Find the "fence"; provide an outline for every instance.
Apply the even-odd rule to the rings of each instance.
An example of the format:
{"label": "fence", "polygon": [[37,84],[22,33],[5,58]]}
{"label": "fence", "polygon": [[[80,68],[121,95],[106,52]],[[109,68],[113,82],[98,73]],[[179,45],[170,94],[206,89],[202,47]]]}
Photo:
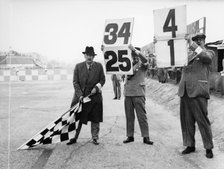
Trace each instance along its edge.
{"label": "fence", "polygon": [[72,80],[73,76],[73,70],[63,69],[24,69],[12,68],[10,69],[0,69],[0,82],[11,81],[35,81],[52,80]]}

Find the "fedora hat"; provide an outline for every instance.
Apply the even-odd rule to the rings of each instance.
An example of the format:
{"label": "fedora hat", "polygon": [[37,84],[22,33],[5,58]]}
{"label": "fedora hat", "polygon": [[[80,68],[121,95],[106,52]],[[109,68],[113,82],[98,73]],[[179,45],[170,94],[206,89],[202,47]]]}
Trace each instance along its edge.
{"label": "fedora hat", "polygon": [[205,37],[207,36],[203,33],[197,33],[196,35],[192,37],[193,42],[194,41],[200,38],[203,39],[207,38]]}
{"label": "fedora hat", "polygon": [[94,48],[91,46],[86,46],[85,51],[81,53],[86,54],[92,56],[98,55],[96,53],[95,55]]}

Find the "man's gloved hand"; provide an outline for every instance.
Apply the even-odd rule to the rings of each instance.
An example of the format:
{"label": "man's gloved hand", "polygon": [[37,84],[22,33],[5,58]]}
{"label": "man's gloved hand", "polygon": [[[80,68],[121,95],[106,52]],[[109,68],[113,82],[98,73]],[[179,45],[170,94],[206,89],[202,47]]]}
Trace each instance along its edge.
{"label": "man's gloved hand", "polygon": [[83,101],[83,98],[85,97],[81,96],[79,97],[79,101]]}
{"label": "man's gloved hand", "polygon": [[189,48],[191,49],[189,50],[195,51],[198,47],[198,45],[194,42],[192,42],[192,43]]}
{"label": "man's gloved hand", "polygon": [[189,49],[196,53],[196,54],[200,54],[203,50],[201,47],[194,42],[190,45]]}

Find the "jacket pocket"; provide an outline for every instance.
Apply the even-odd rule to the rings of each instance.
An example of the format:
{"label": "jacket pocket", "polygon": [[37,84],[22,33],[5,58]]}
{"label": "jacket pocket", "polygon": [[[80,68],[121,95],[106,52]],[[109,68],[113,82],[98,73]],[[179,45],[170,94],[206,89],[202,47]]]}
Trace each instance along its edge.
{"label": "jacket pocket", "polygon": [[146,88],[145,90],[146,86],[144,82],[139,84],[140,88],[139,87],[140,92],[139,90],[140,93],[145,93]]}
{"label": "jacket pocket", "polygon": [[204,92],[208,93],[209,90],[208,81],[204,80],[198,80],[198,83],[200,87]]}

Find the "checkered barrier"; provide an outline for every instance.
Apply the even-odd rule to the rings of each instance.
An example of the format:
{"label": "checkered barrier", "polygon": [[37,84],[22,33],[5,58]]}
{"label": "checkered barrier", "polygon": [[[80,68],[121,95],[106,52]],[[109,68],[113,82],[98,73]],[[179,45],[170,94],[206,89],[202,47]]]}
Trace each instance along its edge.
{"label": "checkered barrier", "polygon": [[17,69],[11,68],[13,69],[0,69],[0,82],[11,81],[32,81],[57,80],[72,80],[73,76],[73,70],[61,69],[21,69]]}

